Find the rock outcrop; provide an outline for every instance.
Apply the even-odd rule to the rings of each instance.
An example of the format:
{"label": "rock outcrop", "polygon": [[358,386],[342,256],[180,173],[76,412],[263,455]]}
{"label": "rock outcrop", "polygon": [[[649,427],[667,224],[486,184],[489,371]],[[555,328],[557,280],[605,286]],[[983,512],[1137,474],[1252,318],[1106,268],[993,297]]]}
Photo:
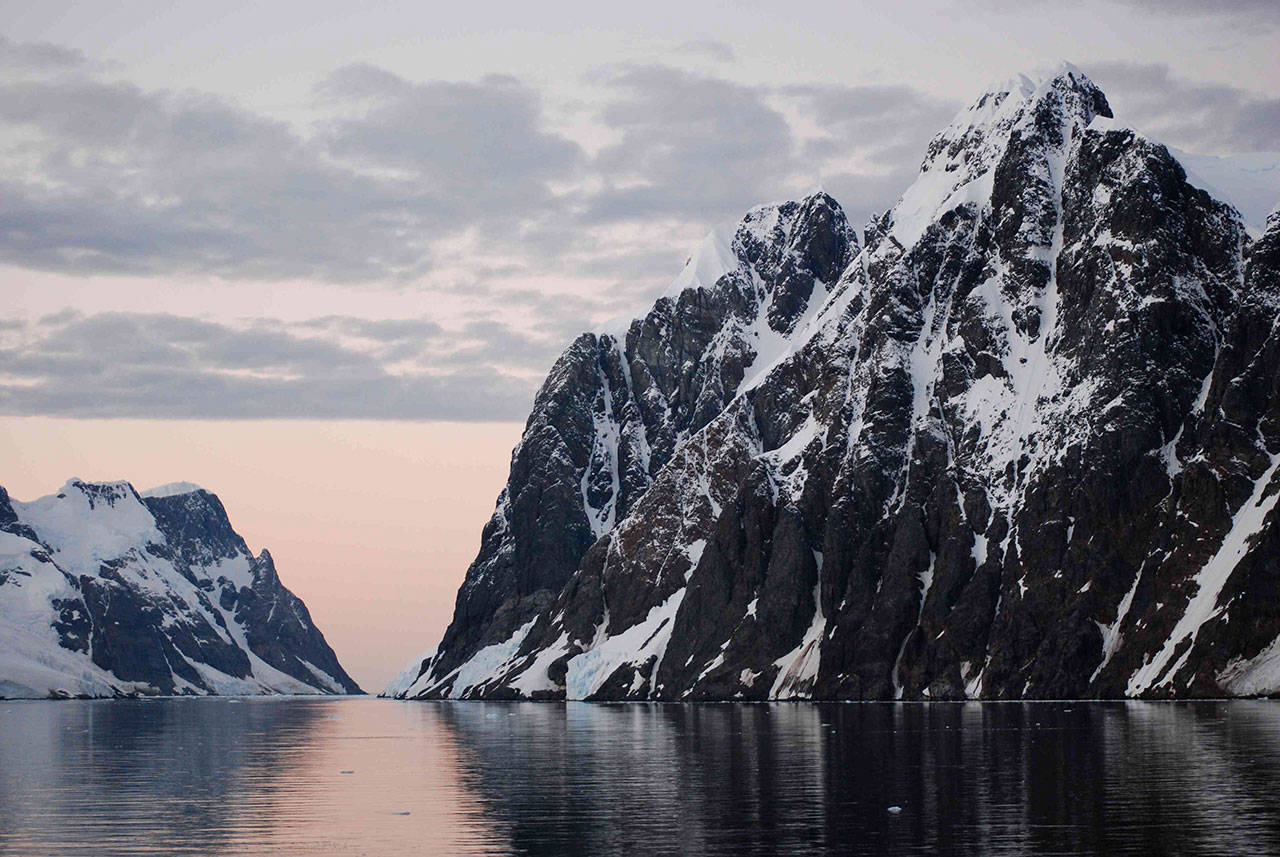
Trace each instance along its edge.
{"label": "rock outcrop", "polygon": [[1039,79],[1020,77],[989,89],[932,141],[915,184],[858,239],[835,200],[824,194],[751,211],[734,232],[710,235],[668,293],[628,328],[583,335],[564,353],[539,392],[510,474],[440,645],[385,691],[406,698],[648,699],[914,699],[1222,696],[1280,692],[1280,534],[1276,521],[1280,457],[1280,216],[1252,240],[1235,209],[1193,185],[1167,148],[1113,122],[1105,95],[1079,70],[1065,66]]}

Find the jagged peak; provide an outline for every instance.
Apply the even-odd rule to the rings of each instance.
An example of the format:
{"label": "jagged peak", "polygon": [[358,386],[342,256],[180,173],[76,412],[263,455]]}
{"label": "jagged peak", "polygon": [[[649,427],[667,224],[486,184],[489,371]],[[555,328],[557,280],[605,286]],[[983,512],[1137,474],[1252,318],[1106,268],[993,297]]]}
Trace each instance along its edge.
{"label": "jagged peak", "polygon": [[83,495],[88,501],[90,508],[94,508],[99,502],[113,507],[117,501],[132,497],[139,500],[136,490],[130,482],[122,480],[94,482],[74,477],[67,481],[57,493],[58,498],[77,493]]}
{"label": "jagged peak", "polygon": [[[891,233],[902,247],[913,246],[928,227],[946,211],[963,203],[981,201],[989,196],[992,173],[1016,133],[1043,133],[1048,146],[1063,143],[1057,129],[1086,129],[1097,116],[1113,116],[1103,92],[1082,71],[1064,61],[1042,72],[1021,73],[989,85],[981,95],[958,113],[951,123],[931,140],[917,178],[893,207]],[[1045,117],[1052,117],[1053,130],[1045,134]]]}
{"label": "jagged peak", "polygon": [[727,224],[719,224],[707,234],[687,260],[681,271],[664,292],[665,297],[674,297],[689,288],[710,288],[722,276],[737,267],[737,260],[732,248],[736,228]]}
{"label": "jagged peak", "polygon": [[1060,60],[1051,64],[1017,72],[1009,76],[992,81],[984,88],[983,95],[974,101],[974,107],[991,95],[1013,95],[1024,100],[1034,99],[1036,93],[1052,85],[1063,83],[1085,90],[1097,88],[1090,79],[1079,67],[1065,60]]}
{"label": "jagged peak", "polygon": [[957,114],[951,125],[962,123],[970,124],[1009,115],[1038,103],[1051,93],[1069,96],[1070,104],[1082,124],[1087,124],[1096,115],[1111,116],[1111,110],[1102,91],[1086,73],[1072,63],[1062,60],[1054,64],[1017,73],[989,83],[980,95]]}
{"label": "jagged peak", "polygon": [[796,199],[754,206],[735,225],[721,224],[707,234],[687,260],[679,275],[671,283],[662,296],[674,298],[689,288],[711,288],[726,274],[734,270],[744,261],[750,264],[749,249],[752,244],[786,244],[806,213],[823,206],[843,214],[841,205],[820,187]]}

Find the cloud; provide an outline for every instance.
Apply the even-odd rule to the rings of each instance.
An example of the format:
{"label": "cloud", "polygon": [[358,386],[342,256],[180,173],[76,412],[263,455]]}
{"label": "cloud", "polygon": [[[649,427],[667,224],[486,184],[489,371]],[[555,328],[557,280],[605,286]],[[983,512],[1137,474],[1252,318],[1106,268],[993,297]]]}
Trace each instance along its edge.
{"label": "cloud", "polygon": [[730,44],[719,40],[704,39],[685,42],[678,47],[678,52],[691,55],[721,63],[734,63],[737,59],[736,52]]}
{"label": "cloud", "polygon": [[591,198],[584,217],[593,221],[701,216],[715,220],[735,216],[754,204],[776,198],[797,166],[791,130],[784,116],[768,104],[765,90],[667,66],[649,65],[612,69],[603,80],[612,97],[601,113],[602,121],[619,136],[619,141],[600,150],[592,165],[605,179],[606,187]]}
{"label": "cloud", "polygon": [[50,43],[18,43],[0,35],[0,69],[8,73],[61,71],[90,65],[88,59],[81,51]]}
{"label": "cloud", "polygon": [[954,115],[959,105],[927,95],[909,87],[897,85],[877,85],[847,86],[823,84],[785,87],[782,94],[799,102],[821,131],[821,136],[809,142],[804,151],[805,157],[816,160],[846,156],[856,151],[872,164],[886,169],[900,169],[907,163],[918,164],[928,142]]}
{"label": "cloud", "polygon": [[[1142,12],[1156,13],[1208,19],[1217,18],[1225,23],[1236,24],[1243,18],[1259,23],[1280,23],[1280,5],[1271,0],[1102,0],[1108,5],[1126,7]],[[959,0],[960,5],[1019,11],[1045,6],[1060,7],[1056,0]]]}
{"label": "cloud", "polygon": [[362,101],[357,116],[328,122],[321,138],[329,154],[358,166],[400,170],[429,187],[450,209],[449,216],[469,218],[545,210],[553,203],[548,181],[568,179],[582,163],[583,153],[577,143],[543,129],[540,95],[510,76],[490,75],[474,83],[439,82],[411,83],[374,67],[358,66],[339,70],[320,90],[332,95],[345,93]]}
{"label": "cloud", "polygon": [[[319,280],[365,288],[423,291],[449,308],[410,319],[325,315],[301,321],[134,313],[61,313],[0,330],[0,412],[90,416],[175,417],[354,417],[424,419],[520,419],[544,373],[565,345],[595,322],[640,311],[675,275],[696,240],[716,223],[737,221],[752,205],[799,196],[820,182],[847,206],[855,226],[890,205],[910,180],[929,137],[952,108],[908,87],[747,85],[713,74],[657,64],[613,66],[597,71],[576,111],[605,136],[590,150],[554,122],[542,92],[518,78],[494,75],[471,81],[412,81],[369,63],[341,66],[315,85],[314,122],[302,127],[208,94],[148,89],[109,77],[78,54],[1,44],[0,52],[23,57],[23,72],[0,76],[0,262],[66,274],[126,274],[153,278],[203,274],[253,283],[282,279]],[[682,50],[727,62],[733,51],[721,43],[689,43]]]}
{"label": "cloud", "polygon": [[323,91],[337,115],[311,134],[208,95],[149,90],[91,75],[10,77],[0,81],[0,260],[27,268],[77,273],[175,274],[206,273],[237,279],[312,278],[333,281],[397,280],[419,276],[431,268],[433,242],[474,229],[497,235],[511,235],[525,219],[545,217],[555,202],[548,183],[568,177],[581,159],[577,144],[541,129],[541,108],[536,93],[508,78],[486,78],[478,83],[413,85],[371,68],[341,71]]}
{"label": "cloud", "polygon": [[347,334],[356,338],[386,343],[398,343],[409,339],[420,340],[432,339],[441,335],[443,331],[440,325],[427,318],[389,319],[369,319],[346,316],[330,315],[309,320],[302,323],[302,327],[330,331]]}
{"label": "cloud", "polygon": [[614,95],[601,116],[621,139],[600,152],[592,166],[607,179],[605,187],[590,199],[583,219],[601,221],[702,217],[706,221],[734,220],[750,206],[804,194],[819,182],[847,207],[856,225],[888,207],[910,183],[929,140],[953,116],[958,106],[905,86],[852,86],[817,84],[776,88],[738,84],[717,77],[664,66],[622,67],[604,78]]}
{"label": "cloud", "polygon": [[1153,12],[1165,12],[1200,17],[1246,16],[1275,21],[1280,19],[1280,6],[1272,0],[1112,0],[1118,3]]}
{"label": "cloud", "polygon": [[[0,77],[0,261],[23,268],[64,273],[153,276],[211,275],[238,280],[311,279],[342,283],[431,285],[464,269],[567,278],[616,277],[620,296],[637,294],[672,276],[692,240],[718,222],[735,219],[751,206],[804,193],[820,175],[854,176],[848,187],[883,189],[877,178],[903,175],[929,136],[922,129],[941,113],[933,101],[905,87],[812,86],[778,90],[662,65],[616,66],[598,73],[589,112],[612,140],[589,156],[574,138],[553,127],[541,92],[516,78],[493,74],[474,81],[412,81],[368,63],[341,66],[315,86],[317,120],[303,128],[203,93],[145,89],[127,81],[110,79],[75,51],[3,41],[0,55],[34,72]],[[708,40],[686,43],[684,50],[729,60],[730,46]],[[799,135],[788,110],[823,129],[819,139]],[[893,200],[851,200],[857,211],[880,209]],[[844,163],[851,152],[862,152],[861,164]]]}
{"label": "cloud", "polygon": [[885,211],[912,182],[930,139],[951,120],[959,105],[901,85],[845,85],[816,84],[784,87],[778,95],[791,104],[815,131],[802,142],[800,159],[819,168],[822,186],[845,206],[847,215],[856,226],[864,225],[871,216]]}
{"label": "cloud", "polygon": [[227,418],[357,418],[427,420],[510,420],[523,418],[538,383],[563,344],[495,321],[477,321],[449,331],[425,319],[381,320],[330,315],[291,325],[273,319],[257,319],[240,326],[169,314],[111,313],[85,315],[72,311],[21,326],[16,342],[8,335],[0,352],[0,413],[86,417]]}
{"label": "cloud", "polygon": [[1089,69],[1090,75],[1106,92],[1117,116],[1163,142],[1194,151],[1223,154],[1280,150],[1280,97],[1259,94],[1230,85],[1192,81],[1176,76],[1166,64],[1110,62],[1096,64]]}

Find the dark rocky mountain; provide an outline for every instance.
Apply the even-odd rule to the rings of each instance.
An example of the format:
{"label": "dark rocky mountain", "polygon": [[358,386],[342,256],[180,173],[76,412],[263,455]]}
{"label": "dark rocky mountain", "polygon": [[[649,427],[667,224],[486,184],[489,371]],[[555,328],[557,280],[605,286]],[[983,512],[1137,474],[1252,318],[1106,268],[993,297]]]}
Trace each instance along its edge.
{"label": "dark rocky mountain", "polygon": [[28,503],[16,502],[0,487],[0,697],[123,696],[166,694],[360,693],[360,689],[342,668],[300,599],[282,585],[267,550],[254,557],[232,526],[217,496],[189,483],[167,486],[139,495],[129,483],[89,483],[72,479],[56,494]]}
{"label": "dark rocky mountain", "polygon": [[1167,148],[1115,123],[1104,95],[1081,71],[1065,66],[1037,80],[1023,76],[988,90],[931,142],[916,182],[857,238],[836,201],[824,194],[751,211],[732,234],[712,234],[651,312],[622,329],[582,335],[563,355],[540,390],[499,501],[441,644],[388,686],[387,694],[406,698],[684,699],[912,699],[1221,696],[1280,692],[1280,532],[1276,519],[1280,457],[1280,214],[1252,238],[1235,210],[1194,185]]}

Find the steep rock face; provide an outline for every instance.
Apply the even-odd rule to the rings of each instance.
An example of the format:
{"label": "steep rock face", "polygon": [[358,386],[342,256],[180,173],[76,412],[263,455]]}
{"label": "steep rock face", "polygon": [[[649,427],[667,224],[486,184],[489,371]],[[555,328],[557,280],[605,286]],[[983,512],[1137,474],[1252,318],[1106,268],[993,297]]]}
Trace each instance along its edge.
{"label": "steep rock face", "polygon": [[280,583],[268,552],[254,557],[230,523],[218,497],[196,486],[175,484],[141,496],[127,483],[89,483],[71,479],[58,494],[28,503],[14,502],[0,487],[0,696],[102,696],[168,694],[358,693],[360,688],[346,675],[301,601]]}
{"label": "steep rock face", "polygon": [[[582,485],[582,514],[570,539],[552,525],[522,535],[501,502],[496,516],[512,553],[540,538],[564,564],[527,609],[498,624],[462,607],[437,651],[387,690],[397,696],[631,699],[944,698],[1211,695],[1280,691],[1280,572],[1273,519],[1280,438],[1276,438],[1277,217],[1260,240],[1249,244],[1236,211],[1194,186],[1167,149],[1113,123],[1105,96],[1081,72],[1066,66],[1041,79],[1017,78],[984,94],[932,142],[918,178],[893,209],[871,223],[862,248],[847,231],[836,203],[823,195],[747,215],[720,267],[698,255],[646,319],[632,323],[624,342],[606,335],[580,338],[549,377],[520,449],[553,434],[583,438],[558,474],[540,457],[509,484]],[[754,224],[787,210],[824,212],[763,231]],[[598,437],[637,438],[603,445],[610,467],[594,469]],[[565,397],[570,376],[583,378],[576,402],[608,402],[583,409]],[[626,371],[620,385],[609,382],[610,348]],[[566,367],[595,359],[597,382]],[[691,338],[680,326],[693,316],[704,336]]]}
{"label": "steep rock face", "polygon": [[458,595],[455,616],[439,649],[437,670],[453,670],[479,648],[502,641],[548,607],[575,572],[588,548],[629,514],[681,443],[721,413],[752,373],[759,372],[787,348],[787,335],[804,315],[818,305],[857,250],[856,238],[839,206],[823,193],[804,201],[754,209],[732,235],[709,235],[670,291],[647,315],[623,329],[580,336],[557,362],[537,396],[523,436],[513,455],[509,481],[483,534],[481,549]]}

